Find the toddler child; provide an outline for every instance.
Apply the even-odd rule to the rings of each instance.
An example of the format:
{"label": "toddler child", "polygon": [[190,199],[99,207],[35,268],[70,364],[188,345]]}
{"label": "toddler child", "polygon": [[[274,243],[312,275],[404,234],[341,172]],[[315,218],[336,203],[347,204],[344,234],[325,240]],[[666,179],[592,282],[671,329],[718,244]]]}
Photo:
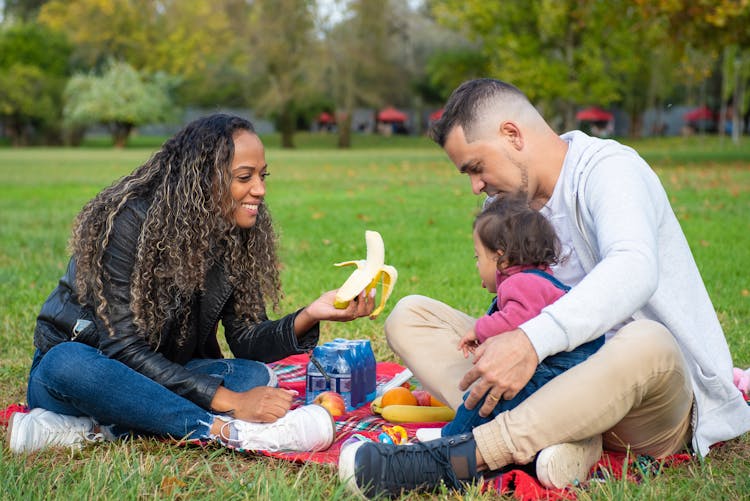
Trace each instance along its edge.
{"label": "toddler child", "polygon": [[[528,320],[540,314],[543,308],[557,300],[570,289],[553,276],[550,266],[558,262],[559,242],[552,226],[542,214],[530,207],[525,194],[499,196],[487,205],[474,221],[473,236],[477,266],[483,287],[498,294],[486,314],[478,319],[473,329],[464,335],[457,346],[467,358],[479,344],[490,338],[515,329]],[[560,352],[541,361],[530,381],[512,400],[499,400],[488,417],[479,416],[479,410],[484,403],[484,398],[470,411],[464,404],[457,410],[456,417],[442,429],[442,437],[466,432],[493,419],[499,413],[512,409],[551,379],[586,359],[604,344],[604,335],[584,344],[569,352]]]}

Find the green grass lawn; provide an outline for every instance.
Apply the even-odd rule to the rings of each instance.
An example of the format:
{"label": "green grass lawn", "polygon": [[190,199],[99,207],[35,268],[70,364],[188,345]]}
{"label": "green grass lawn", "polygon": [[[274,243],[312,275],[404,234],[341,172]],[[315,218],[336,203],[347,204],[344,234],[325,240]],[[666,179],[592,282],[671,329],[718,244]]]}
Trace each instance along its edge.
{"label": "green grass lawn", "polygon": [[[423,138],[359,139],[350,151],[335,150],[331,138],[302,133],[296,150],[279,150],[277,137],[267,137],[270,172],[267,197],[280,237],[285,297],[279,315],[306,304],[324,291],[337,287],[352,270],[332,267],[334,262],[365,257],[364,230],[373,228],[382,234],[386,247],[386,262],[398,268],[399,280],[388,308],[378,320],[323,325],[322,337],[372,338],[378,360],[395,360],[382,337],[383,320],[397,299],[414,292],[431,296],[478,316],[482,314],[490,297],[480,286],[473,260],[471,222],[482,201],[471,194],[467,178],[458,175],[441,150]],[[0,408],[25,399],[26,376],[31,359],[34,320],[40,306],[62,274],[67,261],[66,246],[73,218],[91,196],[144,161],[155,147],[130,147],[119,151],[100,146],[86,149],[0,149]],[[128,499],[348,499],[331,468],[248,457],[219,448],[187,448],[150,440],[94,446],[80,452],[46,451],[27,457],[10,456],[7,449],[0,449],[0,499],[83,498]],[[725,331],[737,367],[750,367],[750,279],[746,268],[750,254],[750,143],[737,147],[716,137],[656,139],[634,143],[659,174],[682,224]],[[738,499],[750,493],[750,439],[746,436],[725,445],[704,462],[670,470],[640,484],[611,481],[583,491],[580,499]],[[491,498],[471,490],[467,499]],[[453,498],[445,492],[438,499]]]}

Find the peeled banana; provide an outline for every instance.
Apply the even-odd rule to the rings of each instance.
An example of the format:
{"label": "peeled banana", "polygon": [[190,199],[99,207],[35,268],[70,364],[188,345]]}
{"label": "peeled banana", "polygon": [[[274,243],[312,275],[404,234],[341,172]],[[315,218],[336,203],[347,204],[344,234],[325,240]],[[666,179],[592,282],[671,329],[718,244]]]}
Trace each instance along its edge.
{"label": "peeled banana", "polygon": [[335,263],[335,266],[357,265],[357,267],[338,290],[334,302],[335,307],[341,309],[346,308],[350,302],[363,291],[369,293],[382,280],[382,287],[380,303],[370,315],[371,320],[375,318],[382,312],[387,300],[390,295],[397,280],[397,270],[392,266],[384,264],[384,245],[381,235],[376,231],[366,230],[365,235],[367,250],[366,260],[357,260]]}

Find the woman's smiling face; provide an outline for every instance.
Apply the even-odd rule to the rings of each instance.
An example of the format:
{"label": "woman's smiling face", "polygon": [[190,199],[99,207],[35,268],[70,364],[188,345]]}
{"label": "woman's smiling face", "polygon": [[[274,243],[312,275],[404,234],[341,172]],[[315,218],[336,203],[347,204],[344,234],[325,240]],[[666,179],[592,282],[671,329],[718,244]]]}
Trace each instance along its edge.
{"label": "woman's smiling face", "polygon": [[235,205],[233,212],[234,221],[237,226],[243,228],[250,228],[254,226],[257,220],[259,206],[263,201],[266,191],[265,178],[268,174],[263,145],[258,136],[250,132],[243,130],[234,135],[234,154],[230,168],[232,179],[230,189]]}

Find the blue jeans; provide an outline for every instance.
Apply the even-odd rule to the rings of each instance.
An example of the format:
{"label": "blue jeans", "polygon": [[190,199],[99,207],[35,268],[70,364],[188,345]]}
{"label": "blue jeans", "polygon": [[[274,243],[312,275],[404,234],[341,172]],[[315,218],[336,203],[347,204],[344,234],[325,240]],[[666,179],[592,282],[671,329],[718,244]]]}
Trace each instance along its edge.
{"label": "blue jeans", "polygon": [[[113,425],[113,433],[118,436],[130,433],[170,436],[175,438],[210,439],[209,431],[216,415],[177,394],[116,360],[109,358],[97,349],[79,342],[64,342],[55,346],[43,355],[37,349],[32,363],[27,392],[28,405],[33,408],[40,407],[60,414],[92,417],[101,425]],[[194,359],[183,366],[191,372],[211,375],[223,381],[223,386],[234,391],[241,392],[260,386],[275,385],[276,381],[268,367],[261,362],[239,359]]]}
{"label": "blue jeans", "polygon": [[[493,411],[486,417],[479,416],[479,411],[484,403],[487,395],[478,402],[474,408],[469,411],[464,404],[457,409],[455,418],[442,429],[441,436],[446,436],[469,432],[475,427],[488,422],[502,412],[513,409],[553,378],[585,360],[599,349],[604,343],[604,335],[595,340],[584,344],[569,352],[562,352],[544,359],[538,366],[531,379],[523,389],[511,400],[502,400],[498,401]],[[464,402],[470,393],[468,392],[464,396]],[[570,403],[575,406],[575,401]]]}

